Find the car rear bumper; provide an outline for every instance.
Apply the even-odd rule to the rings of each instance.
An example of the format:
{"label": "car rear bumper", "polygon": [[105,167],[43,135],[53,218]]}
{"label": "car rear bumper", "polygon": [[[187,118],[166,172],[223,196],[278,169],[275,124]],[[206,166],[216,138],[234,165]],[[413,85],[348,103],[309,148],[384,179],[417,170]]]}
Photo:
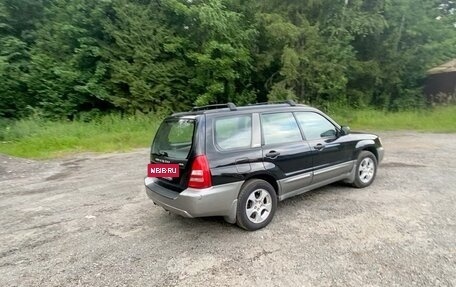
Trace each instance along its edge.
{"label": "car rear bumper", "polygon": [[243,181],[210,187],[211,188],[201,189],[188,188],[179,193],[158,185],[155,178],[146,177],[145,182],[146,192],[148,196],[156,204],[172,212],[182,216],[191,218],[195,217],[216,216],[224,216],[228,222],[234,223],[236,219],[237,201],[237,197]]}

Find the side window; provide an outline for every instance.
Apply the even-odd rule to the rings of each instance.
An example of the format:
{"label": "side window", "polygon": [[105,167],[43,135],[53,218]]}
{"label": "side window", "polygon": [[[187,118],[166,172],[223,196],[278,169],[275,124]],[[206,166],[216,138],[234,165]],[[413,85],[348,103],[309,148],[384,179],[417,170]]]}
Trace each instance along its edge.
{"label": "side window", "polygon": [[271,114],[261,114],[261,121],[264,140],[265,145],[272,144],[287,143],[294,142],[302,140],[302,136],[298,126],[294,117],[292,113],[275,113]]}
{"label": "side window", "polygon": [[243,115],[239,116],[235,116],[219,118],[215,119],[215,142],[218,147],[223,150],[237,149],[244,148],[248,148],[251,146],[252,132],[252,121],[250,115]]}
{"label": "side window", "polygon": [[312,112],[298,112],[295,114],[299,123],[303,130],[305,136],[307,140],[314,140],[324,138],[334,138],[337,134],[335,126],[329,121],[324,117],[319,114]]}

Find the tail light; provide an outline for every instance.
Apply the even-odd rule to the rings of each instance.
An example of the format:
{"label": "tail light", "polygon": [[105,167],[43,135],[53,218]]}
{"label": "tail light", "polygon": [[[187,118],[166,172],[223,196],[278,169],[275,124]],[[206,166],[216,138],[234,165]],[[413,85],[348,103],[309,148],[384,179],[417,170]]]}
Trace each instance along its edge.
{"label": "tail light", "polygon": [[189,181],[188,183],[188,187],[200,189],[207,188],[212,186],[212,180],[210,171],[209,164],[205,155],[200,155],[195,157],[191,168]]}

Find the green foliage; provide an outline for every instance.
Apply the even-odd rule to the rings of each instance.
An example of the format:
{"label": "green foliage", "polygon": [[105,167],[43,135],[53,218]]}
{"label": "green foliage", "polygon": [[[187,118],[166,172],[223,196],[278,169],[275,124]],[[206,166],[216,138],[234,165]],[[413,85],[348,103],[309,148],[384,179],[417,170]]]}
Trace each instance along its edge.
{"label": "green foliage", "polygon": [[[346,29],[346,19],[357,20],[355,16],[349,17],[344,16],[346,8],[339,3],[332,1],[325,1],[321,2],[295,3],[285,5],[283,2],[272,2],[276,5],[263,5],[262,12],[258,14],[261,34],[265,41],[264,51],[258,55],[257,73],[267,75],[265,92],[269,92],[268,99],[285,98],[296,98],[301,101],[313,104],[318,104],[328,101],[344,100],[346,87],[348,82],[348,69],[354,58],[355,53],[350,44],[352,37]],[[264,82],[264,78],[259,78],[260,82]]]}
{"label": "green foliage", "polygon": [[191,106],[232,101],[240,105],[257,101],[292,99],[326,108],[343,105],[358,108],[375,107],[392,111],[424,107],[422,84],[428,69],[456,57],[456,4],[447,0],[353,0],[289,1],[267,0],[258,1],[220,0],[0,0],[0,118],[24,118],[33,114],[52,119],[71,119],[92,113],[101,114],[118,111],[128,114],[186,110]]}
{"label": "green foliage", "polygon": [[349,109],[337,109],[330,113],[340,124],[349,125],[352,129],[360,131],[362,130],[381,131],[403,130],[405,131],[410,130],[424,132],[455,133],[456,127],[454,124],[456,121],[456,106],[444,106],[430,109],[422,109],[393,112],[371,109],[363,109],[359,110]]}
{"label": "green foliage", "polygon": [[30,65],[30,56],[29,49],[35,38],[35,33],[36,25],[42,16],[43,6],[43,1],[29,0],[2,0],[0,3],[0,100],[0,117],[15,118],[19,118],[25,116],[29,113],[29,106],[35,104],[31,98],[28,89],[28,82],[27,75]]}
{"label": "green foliage", "polygon": [[167,19],[165,13],[169,11],[156,1],[130,1],[118,0],[113,2],[111,17],[102,23],[107,37],[103,44],[103,51],[102,55],[103,61],[106,65],[107,80],[103,82],[108,91],[106,95],[107,100],[116,106],[131,113],[138,111],[146,112],[159,110],[162,106],[168,107],[174,110],[180,110],[191,102],[186,84],[189,80],[190,70],[186,63],[184,54],[187,43],[187,39],[175,33],[170,26],[170,19]]}
{"label": "green foliage", "polygon": [[[353,46],[358,52],[355,72],[352,76],[353,80],[350,86],[351,91],[360,92],[366,96],[365,101],[369,104],[391,110],[398,110],[423,106],[423,99],[421,89],[421,84],[427,70],[434,65],[440,64],[456,56],[455,28],[453,24],[456,20],[455,15],[450,14],[446,15],[438,9],[440,3],[447,1],[384,1],[382,13],[387,25],[383,27],[380,34],[375,33],[356,37]],[[440,21],[438,17],[443,17]]]}
{"label": "green foliage", "polygon": [[192,51],[187,52],[189,59],[195,70],[190,82],[192,88],[196,93],[195,105],[203,105],[216,102],[224,102],[231,101],[240,103],[246,102],[245,97],[250,98],[247,88],[249,84],[248,80],[251,72],[251,47],[256,31],[243,19],[243,15],[231,9],[220,0],[215,0],[189,5],[189,9],[188,30],[191,39],[194,39]]}
{"label": "green foliage", "polygon": [[100,53],[101,53],[99,42],[103,37],[103,31],[101,27],[101,21],[105,16],[108,6],[105,2],[96,2],[88,0],[53,0],[52,5],[46,6],[44,19],[36,32],[37,38],[31,49],[31,65],[28,77],[28,87],[31,96],[35,98],[35,103],[34,107],[40,110],[42,114],[49,118],[61,118],[74,117],[77,113],[97,108],[104,108],[112,104],[103,97],[104,86],[99,85],[104,76]]}
{"label": "green foliage", "polygon": [[29,158],[47,158],[59,156],[77,152],[88,151],[98,152],[125,151],[134,148],[144,147],[151,144],[152,138],[161,120],[162,116],[139,115],[131,116],[123,116],[116,114],[110,114],[93,119],[89,122],[81,120],[71,121],[51,121],[38,118],[15,121],[10,121],[4,120],[0,121],[0,153]]}
{"label": "green foliage", "polygon": [[27,112],[27,105],[30,103],[26,96],[27,90],[27,86],[24,77],[26,73],[28,65],[28,53],[26,49],[26,43],[19,39],[13,36],[5,36],[0,38],[0,111],[0,117],[19,117]]}
{"label": "green foliage", "polygon": [[[99,116],[90,115],[91,120],[83,119],[72,121],[52,121],[35,118],[17,121],[5,120],[0,120],[0,153],[29,158],[49,158],[67,155],[72,153],[89,151],[96,152],[129,151],[133,148],[146,147],[150,144],[163,115],[156,116],[148,115],[122,116],[117,114]],[[410,130],[432,132],[456,132],[456,106],[441,107],[430,110],[422,110],[395,112],[387,112],[379,110],[369,109],[356,110],[337,107],[330,107],[329,114],[341,124],[348,125],[355,130],[371,130],[375,131],[398,130]]]}

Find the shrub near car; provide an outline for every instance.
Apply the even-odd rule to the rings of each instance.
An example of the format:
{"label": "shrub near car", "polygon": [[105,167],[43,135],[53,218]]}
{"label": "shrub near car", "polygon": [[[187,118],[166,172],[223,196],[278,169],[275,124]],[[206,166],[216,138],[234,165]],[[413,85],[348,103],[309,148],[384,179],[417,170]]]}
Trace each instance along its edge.
{"label": "shrub near car", "polygon": [[150,163],[170,163],[179,165],[179,177],[172,178],[162,177],[158,178],[146,177],[145,182],[147,195],[158,205],[171,212],[187,217],[222,216],[230,223],[236,223],[241,227],[248,230],[256,230],[264,227],[271,222],[277,207],[277,202],[337,181],[344,181],[360,188],[369,186],[375,180],[378,164],[382,159],[384,151],[379,137],[373,134],[351,133],[348,127],[342,127],[318,109],[289,101],[281,104],[261,104],[238,107],[232,104],[198,107],[188,112],[174,114],[164,120],[156,133],[151,150]]}

